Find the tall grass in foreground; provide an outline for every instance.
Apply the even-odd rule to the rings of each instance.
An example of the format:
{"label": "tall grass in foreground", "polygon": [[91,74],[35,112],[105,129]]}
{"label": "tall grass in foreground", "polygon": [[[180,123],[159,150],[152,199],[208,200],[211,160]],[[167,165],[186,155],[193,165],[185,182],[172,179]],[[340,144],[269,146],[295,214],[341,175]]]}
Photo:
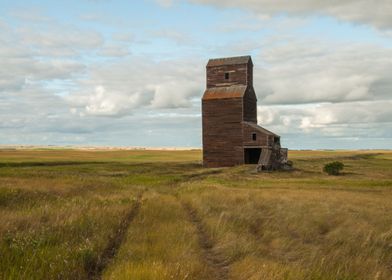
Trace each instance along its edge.
{"label": "tall grass in foreground", "polygon": [[282,191],[266,190],[238,190],[216,187],[201,193],[184,195],[184,199],[190,202],[200,213],[209,227],[211,236],[215,239],[218,249],[227,257],[231,264],[230,276],[234,279],[391,279],[392,252],[390,248],[392,239],[392,216],[385,214],[392,210],[392,195],[327,191],[306,191],[286,190]]}
{"label": "tall grass in foreground", "polygon": [[208,269],[205,265],[200,252],[194,226],[188,220],[186,214],[177,199],[171,195],[161,194],[154,192],[150,192],[145,195],[139,214],[133,222],[128,232],[127,238],[117,255],[113,263],[108,269],[104,275],[103,279],[160,279],[164,280],[175,279],[208,279]]}
{"label": "tall grass in foreground", "polygon": [[85,279],[90,268],[96,261],[111,235],[114,234],[113,230],[118,226],[118,222],[133,203],[134,191],[122,191],[116,194],[108,193],[103,196],[92,194],[88,197],[75,197],[54,203],[45,203],[35,208],[1,212],[3,226],[8,228],[2,232],[0,271],[0,279]]}
{"label": "tall grass in foreground", "polygon": [[1,254],[0,263],[0,279],[86,279],[89,271],[99,257],[122,217],[132,206],[139,188],[121,184],[112,179],[100,178],[87,169],[80,170],[64,166],[60,168],[37,167],[9,168],[3,167],[0,171],[0,250]]}

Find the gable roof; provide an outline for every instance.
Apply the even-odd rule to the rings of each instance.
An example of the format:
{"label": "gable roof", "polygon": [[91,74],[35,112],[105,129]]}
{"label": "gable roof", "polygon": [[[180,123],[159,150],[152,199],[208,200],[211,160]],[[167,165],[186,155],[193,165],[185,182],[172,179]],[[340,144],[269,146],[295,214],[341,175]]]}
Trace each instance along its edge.
{"label": "gable roof", "polygon": [[252,63],[251,56],[240,56],[236,57],[232,57],[222,58],[210,59],[208,62],[207,67],[212,67],[219,66],[228,65],[245,64]]}
{"label": "gable roof", "polygon": [[249,122],[247,122],[243,121],[243,124],[246,125],[250,126],[251,127],[256,130],[257,130],[262,133],[265,134],[277,137],[281,137],[280,136],[260,126],[255,123]]}
{"label": "gable roof", "polygon": [[246,85],[236,85],[236,86],[208,88],[205,92],[203,96],[202,100],[223,99],[238,98],[242,98],[245,94],[247,87]]}

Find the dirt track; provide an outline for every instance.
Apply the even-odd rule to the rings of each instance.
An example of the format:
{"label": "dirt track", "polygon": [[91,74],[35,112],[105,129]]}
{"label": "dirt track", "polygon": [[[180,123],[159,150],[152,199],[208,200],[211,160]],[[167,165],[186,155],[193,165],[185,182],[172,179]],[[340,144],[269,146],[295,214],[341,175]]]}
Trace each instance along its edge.
{"label": "dirt track", "polygon": [[188,203],[183,203],[182,205],[187,213],[192,224],[196,227],[198,238],[199,244],[202,250],[204,258],[206,262],[211,269],[212,273],[211,279],[222,280],[228,279],[229,266],[227,260],[224,259],[224,257],[214,250],[214,244],[208,234],[204,225],[202,221],[199,217],[196,210]]}
{"label": "dirt track", "polygon": [[88,266],[88,279],[94,280],[101,279],[102,274],[105,269],[113,258],[115,257],[118,250],[123,242],[129,227],[131,223],[140,210],[143,193],[140,193],[137,198],[134,204],[125,217],[124,217],[119,226],[116,230],[115,233],[109,241],[106,247],[99,258],[95,262],[85,265]]}

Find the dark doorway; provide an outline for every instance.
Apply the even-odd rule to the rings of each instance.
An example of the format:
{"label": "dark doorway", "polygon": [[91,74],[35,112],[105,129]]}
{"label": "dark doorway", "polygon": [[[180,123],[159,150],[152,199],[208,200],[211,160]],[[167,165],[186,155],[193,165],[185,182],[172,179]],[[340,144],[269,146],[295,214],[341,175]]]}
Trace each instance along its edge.
{"label": "dark doorway", "polygon": [[244,151],[245,164],[256,164],[258,163],[261,152],[261,148],[245,148]]}

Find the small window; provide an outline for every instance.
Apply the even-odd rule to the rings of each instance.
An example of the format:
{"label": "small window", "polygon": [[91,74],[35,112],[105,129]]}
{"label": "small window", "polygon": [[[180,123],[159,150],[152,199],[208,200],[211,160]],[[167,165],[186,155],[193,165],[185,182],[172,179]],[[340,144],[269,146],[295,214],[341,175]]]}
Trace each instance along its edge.
{"label": "small window", "polygon": [[256,133],[252,133],[252,140],[255,141],[256,141],[257,137]]}
{"label": "small window", "polygon": [[231,75],[227,72],[226,74],[225,72],[225,79],[228,80],[230,76]]}

